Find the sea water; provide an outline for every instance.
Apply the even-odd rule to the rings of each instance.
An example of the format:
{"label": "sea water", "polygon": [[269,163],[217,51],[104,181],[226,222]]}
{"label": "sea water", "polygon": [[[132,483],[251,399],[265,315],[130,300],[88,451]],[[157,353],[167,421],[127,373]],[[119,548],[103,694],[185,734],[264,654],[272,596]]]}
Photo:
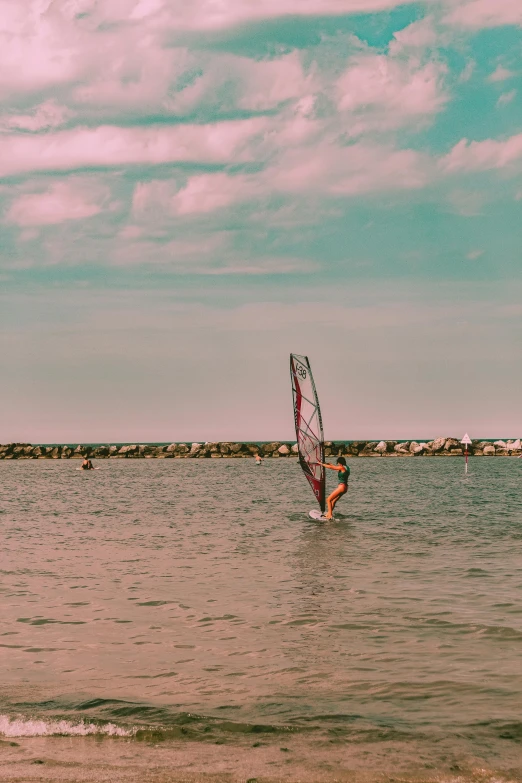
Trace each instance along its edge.
{"label": "sea water", "polygon": [[100,460],[96,472],[77,472],[77,461],[0,461],[1,591],[0,660],[0,779],[25,781],[261,779],[266,780],[520,780],[522,775],[522,461],[508,458],[474,458],[466,476],[462,458],[352,459],[349,492],[337,505],[338,520],[318,524],[307,517],[315,501],[295,459],[272,459],[257,467],[253,460]]}

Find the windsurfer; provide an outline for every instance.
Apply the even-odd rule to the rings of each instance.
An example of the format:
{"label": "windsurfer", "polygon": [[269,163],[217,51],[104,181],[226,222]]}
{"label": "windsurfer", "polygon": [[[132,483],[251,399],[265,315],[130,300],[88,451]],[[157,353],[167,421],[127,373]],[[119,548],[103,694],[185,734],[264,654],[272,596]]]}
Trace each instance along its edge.
{"label": "windsurfer", "polygon": [[331,519],[333,516],[333,511],[335,506],[338,501],[348,490],[348,481],[350,473],[350,469],[344,457],[341,456],[336,459],[336,465],[332,465],[327,463],[323,463],[319,462],[318,464],[328,469],[334,470],[338,472],[339,485],[329,496],[326,501],[327,503],[327,512],[325,515],[325,519]]}

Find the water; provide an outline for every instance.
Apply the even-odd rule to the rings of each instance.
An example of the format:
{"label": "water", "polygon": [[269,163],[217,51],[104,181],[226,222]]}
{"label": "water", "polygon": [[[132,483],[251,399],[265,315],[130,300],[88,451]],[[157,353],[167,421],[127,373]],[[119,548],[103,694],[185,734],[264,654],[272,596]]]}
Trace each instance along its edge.
{"label": "water", "polygon": [[1,591],[0,780],[144,780],[145,771],[158,781],[174,767],[188,779],[199,780],[212,772],[236,781],[258,776],[276,780],[390,779],[398,774],[413,779],[522,779],[522,505],[520,497],[521,460],[474,458],[465,477],[462,459],[353,459],[349,494],[338,504],[339,520],[319,524],[306,519],[313,498],[295,460],[266,460],[260,468],[249,460],[100,460],[98,472],[81,473],[71,461],[28,461],[0,463]]}

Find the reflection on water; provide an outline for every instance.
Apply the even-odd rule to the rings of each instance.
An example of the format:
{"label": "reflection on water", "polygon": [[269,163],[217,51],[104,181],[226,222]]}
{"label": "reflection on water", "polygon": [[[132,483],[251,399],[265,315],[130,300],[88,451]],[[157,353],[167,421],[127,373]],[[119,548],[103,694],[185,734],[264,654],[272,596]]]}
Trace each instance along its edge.
{"label": "reflection on water", "polygon": [[121,732],[147,726],[175,733],[183,725],[196,736],[215,731],[241,733],[257,725],[340,742],[373,741],[373,749],[400,736],[409,738],[413,760],[422,742],[458,742],[452,753],[502,755],[521,738],[522,654],[520,461],[475,459],[466,478],[458,459],[353,460],[349,494],[338,504],[339,520],[314,524],[306,515],[314,500],[294,460],[265,461],[261,468],[246,460],[100,461],[97,473],[79,473],[70,462],[0,463],[1,574],[2,624],[0,634],[2,732],[7,733],[15,714],[23,720],[108,720]]}

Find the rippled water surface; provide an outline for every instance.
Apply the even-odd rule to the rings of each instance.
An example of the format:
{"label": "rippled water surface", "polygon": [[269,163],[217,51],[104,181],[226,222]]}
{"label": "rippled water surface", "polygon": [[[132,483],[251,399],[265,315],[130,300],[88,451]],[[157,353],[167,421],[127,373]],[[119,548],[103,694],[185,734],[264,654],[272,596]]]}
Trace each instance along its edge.
{"label": "rippled water surface", "polygon": [[519,769],[522,756],[522,460],[473,458],[467,478],[460,459],[353,459],[350,492],[338,506],[339,520],[317,524],[306,518],[314,500],[295,460],[267,460],[259,468],[251,460],[102,460],[96,473],[78,472],[74,461],[31,461],[0,463],[1,589],[0,663],[0,733],[13,737],[54,733],[59,719],[62,733],[87,733],[86,724],[109,733],[157,732],[147,736],[239,745],[274,735],[276,744],[303,741],[309,753],[341,753],[340,762],[363,749],[368,766],[377,759],[392,772],[397,759],[413,772],[424,758],[427,769],[446,764],[475,771],[483,764],[492,770]]}

